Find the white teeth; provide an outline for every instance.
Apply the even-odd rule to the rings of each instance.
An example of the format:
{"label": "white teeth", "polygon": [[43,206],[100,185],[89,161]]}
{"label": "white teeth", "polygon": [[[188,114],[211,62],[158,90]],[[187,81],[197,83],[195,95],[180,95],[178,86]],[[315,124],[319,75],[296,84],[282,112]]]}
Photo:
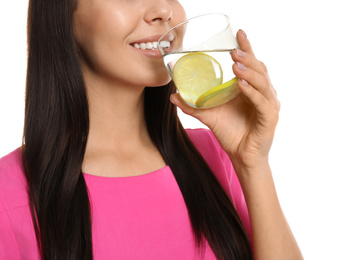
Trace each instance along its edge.
{"label": "white teeth", "polygon": [[[135,43],[133,46],[138,49],[140,49],[147,50],[145,49],[152,50],[156,50],[158,46],[158,42],[148,42],[146,43]],[[168,41],[161,41],[160,44],[161,48],[169,48],[170,46],[170,42]]]}
{"label": "white teeth", "polygon": [[168,41],[161,41],[160,44],[161,48],[169,48],[170,46],[170,42]]}
{"label": "white teeth", "polygon": [[145,50],[147,47],[145,43],[141,43],[140,46],[141,49]]}
{"label": "white teeth", "polygon": [[147,50],[148,49],[152,49],[153,46],[151,42],[148,42],[146,45]]}

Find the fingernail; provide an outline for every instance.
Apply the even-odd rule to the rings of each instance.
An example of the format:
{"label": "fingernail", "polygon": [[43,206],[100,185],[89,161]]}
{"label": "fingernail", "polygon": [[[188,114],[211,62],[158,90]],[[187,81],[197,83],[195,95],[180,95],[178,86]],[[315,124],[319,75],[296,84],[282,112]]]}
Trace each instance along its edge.
{"label": "fingernail", "polygon": [[246,70],[246,68],[242,63],[238,62],[236,62],[237,66],[239,70],[244,71]]}
{"label": "fingernail", "polygon": [[245,53],[239,49],[236,49],[236,52],[239,57],[244,58],[245,57]]}
{"label": "fingernail", "polygon": [[241,28],[240,30],[245,38],[247,38],[247,34],[245,32],[245,30],[244,32]]}
{"label": "fingernail", "polygon": [[246,80],[242,79],[241,80],[241,81],[244,86],[248,86],[248,82]]}

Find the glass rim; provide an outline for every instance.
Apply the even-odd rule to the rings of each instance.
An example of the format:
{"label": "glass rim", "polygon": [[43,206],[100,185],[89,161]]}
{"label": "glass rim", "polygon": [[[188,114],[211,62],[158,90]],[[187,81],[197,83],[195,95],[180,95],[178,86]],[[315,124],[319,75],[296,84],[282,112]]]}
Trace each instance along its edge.
{"label": "glass rim", "polygon": [[229,16],[224,13],[205,13],[207,14],[198,15],[190,18],[176,25],[169,29],[161,36],[157,42],[158,44],[158,49],[160,46],[160,42],[165,36],[166,35],[176,28],[177,28],[191,21],[192,20],[202,17],[207,16],[216,15],[225,17],[230,23],[231,21],[231,20]]}

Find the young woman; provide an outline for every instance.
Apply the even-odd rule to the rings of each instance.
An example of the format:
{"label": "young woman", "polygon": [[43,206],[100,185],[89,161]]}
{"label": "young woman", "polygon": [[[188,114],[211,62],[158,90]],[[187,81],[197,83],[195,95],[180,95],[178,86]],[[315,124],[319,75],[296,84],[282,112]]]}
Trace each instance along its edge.
{"label": "young woman", "polygon": [[[28,60],[26,106],[23,146],[0,160],[0,259],[253,259],[302,259],[301,254],[284,217],[277,198],[268,161],[268,154],[272,143],[280,106],[264,65],[256,59],[245,33],[241,29],[236,36],[242,49],[232,52],[234,74],[241,79],[238,84],[242,93],[235,99],[217,108],[202,110],[191,109],[180,99],[157,51],[136,49],[134,43],[154,42],[168,29],[186,19],[182,6],[175,0],[55,0],[30,0],[28,22]],[[198,119],[211,129],[184,130],[177,116],[176,106]]]}

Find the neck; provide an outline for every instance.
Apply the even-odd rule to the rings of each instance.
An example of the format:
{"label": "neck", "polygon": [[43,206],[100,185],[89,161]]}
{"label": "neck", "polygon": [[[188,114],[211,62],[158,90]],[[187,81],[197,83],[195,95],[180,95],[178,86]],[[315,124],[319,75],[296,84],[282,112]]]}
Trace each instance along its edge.
{"label": "neck", "polygon": [[91,174],[112,177],[138,175],[154,171],[163,167],[165,163],[159,151],[152,141],[148,132],[144,114],[144,86],[121,84],[107,84],[101,81],[89,80],[86,79],[86,85],[89,103],[89,112],[90,126],[85,155],[82,167],[83,171]]}
{"label": "neck", "polygon": [[87,88],[89,99],[90,127],[88,141],[88,148],[97,148],[97,149],[113,147],[121,147],[126,146],[132,142],[144,142],[148,137],[148,133],[144,117],[144,87],[130,86],[106,86],[92,85]]}

